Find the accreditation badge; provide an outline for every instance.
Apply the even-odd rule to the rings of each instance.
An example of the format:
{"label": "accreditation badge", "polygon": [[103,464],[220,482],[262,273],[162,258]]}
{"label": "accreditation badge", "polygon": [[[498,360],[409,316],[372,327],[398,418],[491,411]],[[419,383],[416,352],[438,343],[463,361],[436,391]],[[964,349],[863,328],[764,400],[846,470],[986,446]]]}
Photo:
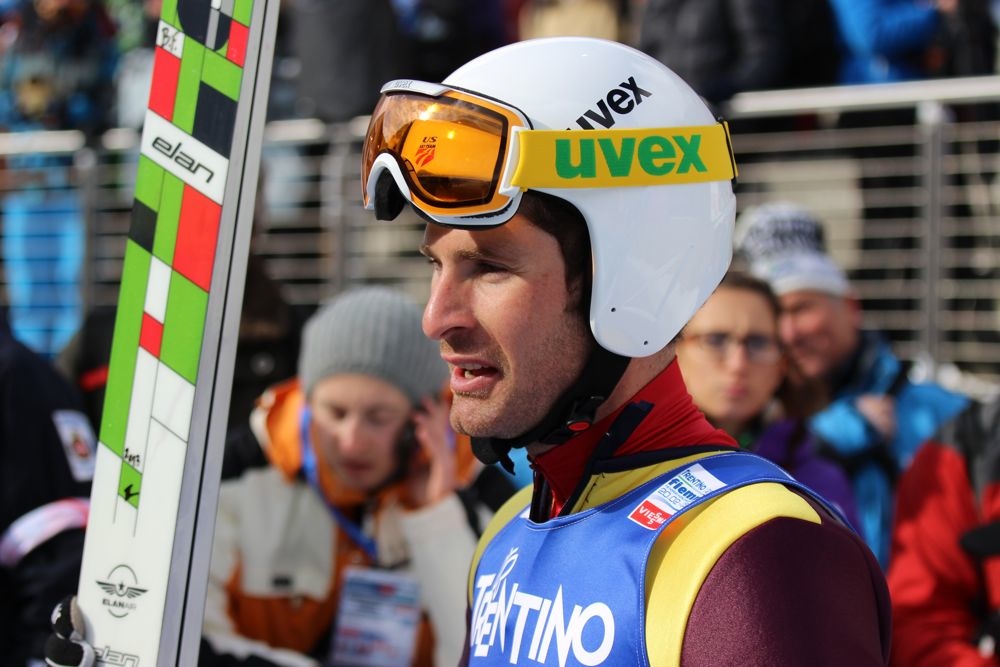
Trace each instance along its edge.
{"label": "accreditation badge", "polygon": [[93,480],[96,462],[96,439],[87,417],[81,412],[74,410],[57,410],[52,413],[52,418],[61,443],[72,475],[76,482],[89,482]]}
{"label": "accreditation badge", "polygon": [[328,664],[334,667],[397,667],[411,664],[421,615],[419,599],[419,584],[414,577],[403,573],[351,566],[345,569],[335,635]]}

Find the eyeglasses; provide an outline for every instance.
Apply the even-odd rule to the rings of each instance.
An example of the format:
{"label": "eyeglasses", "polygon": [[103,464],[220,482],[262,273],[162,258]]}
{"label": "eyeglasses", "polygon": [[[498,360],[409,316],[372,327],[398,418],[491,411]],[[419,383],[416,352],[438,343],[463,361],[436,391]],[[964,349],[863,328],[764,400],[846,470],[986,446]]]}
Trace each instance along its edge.
{"label": "eyeglasses", "polygon": [[685,334],[681,340],[689,340],[696,343],[704,350],[712,355],[716,361],[721,363],[726,360],[733,346],[743,347],[749,362],[759,364],[768,364],[777,362],[781,357],[782,352],[779,344],[775,338],[761,334],[750,334],[741,338],[737,337],[725,332],[707,332],[695,334]]}

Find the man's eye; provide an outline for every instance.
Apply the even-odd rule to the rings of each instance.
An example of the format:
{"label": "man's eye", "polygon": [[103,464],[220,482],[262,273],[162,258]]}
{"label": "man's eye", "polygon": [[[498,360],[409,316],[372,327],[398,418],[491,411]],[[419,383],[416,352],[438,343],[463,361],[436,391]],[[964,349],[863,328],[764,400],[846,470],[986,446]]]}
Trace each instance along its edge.
{"label": "man's eye", "polygon": [[477,263],[477,269],[479,273],[498,273],[505,272],[508,270],[506,267],[496,264],[484,262]]}

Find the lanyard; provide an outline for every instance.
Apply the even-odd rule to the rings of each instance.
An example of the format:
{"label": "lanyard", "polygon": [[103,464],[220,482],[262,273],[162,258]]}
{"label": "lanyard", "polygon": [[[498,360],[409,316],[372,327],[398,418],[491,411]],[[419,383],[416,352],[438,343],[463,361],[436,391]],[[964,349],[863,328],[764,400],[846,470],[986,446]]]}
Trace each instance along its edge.
{"label": "lanyard", "polygon": [[330,502],[322,490],[319,482],[316,458],[311,442],[311,410],[305,405],[302,410],[300,421],[300,437],[302,452],[302,469],[309,484],[316,492],[326,505],[330,513],[340,528],[371,558],[372,562],[377,563],[377,549],[375,540],[364,534],[359,526],[352,521]]}

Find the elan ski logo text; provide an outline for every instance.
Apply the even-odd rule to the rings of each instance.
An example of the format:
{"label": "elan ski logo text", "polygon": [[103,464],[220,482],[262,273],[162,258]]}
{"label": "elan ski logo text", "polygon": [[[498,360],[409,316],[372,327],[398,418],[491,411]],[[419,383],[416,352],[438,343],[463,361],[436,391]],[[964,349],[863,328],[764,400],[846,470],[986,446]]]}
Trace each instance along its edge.
{"label": "elan ski logo text", "polygon": [[615,115],[626,115],[635,109],[637,105],[641,104],[644,98],[651,97],[652,93],[640,87],[631,75],[626,81],[620,83],[618,87],[610,89],[603,98],[596,101],[595,108],[589,109],[576,120],[577,125],[584,129],[594,129],[594,123],[606,129],[612,128],[616,123]]}
{"label": "elan ski logo text", "polygon": [[[603,664],[611,654],[615,638],[615,620],[609,605],[598,601],[579,605],[567,600],[562,585],[550,596],[534,594],[521,589],[520,583],[510,576],[518,560],[518,550],[515,546],[508,554],[496,573],[482,574],[477,579],[470,640],[470,647],[473,658],[483,658],[499,652],[511,664],[538,663],[565,666],[572,656],[572,663],[589,666]],[[548,662],[554,648],[554,662]]]}
{"label": "elan ski logo text", "polygon": [[139,656],[118,651],[106,646],[107,647],[94,647],[96,662],[101,665],[108,665],[116,667],[139,667],[140,663]]}
{"label": "elan ski logo text", "polygon": [[217,204],[221,204],[229,165],[228,158],[221,155],[208,146],[152,111],[148,111],[145,118],[140,151],[142,155],[209,198]]}
{"label": "elan ski logo text", "polygon": [[214,171],[207,167],[206,165],[182,150],[183,142],[179,142],[172,144],[163,137],[155,137],[152,142],[152,147],[187,171],[194,175],[199,175],[199,172],[204,172],[200,175],[205,178],[205,183],[210,183],[215,175]]}
{"label": "elan ski logo text", "polygon": [[95,582],[105,593],[101,600],[102,604],[114,618],[122,618],[126,616],[137,608],[137,604],[134,600],[144,594],[148,589],[139,587],[135,573],[128,565],[122,564],[113,568],[105,580],[99,580]]}

